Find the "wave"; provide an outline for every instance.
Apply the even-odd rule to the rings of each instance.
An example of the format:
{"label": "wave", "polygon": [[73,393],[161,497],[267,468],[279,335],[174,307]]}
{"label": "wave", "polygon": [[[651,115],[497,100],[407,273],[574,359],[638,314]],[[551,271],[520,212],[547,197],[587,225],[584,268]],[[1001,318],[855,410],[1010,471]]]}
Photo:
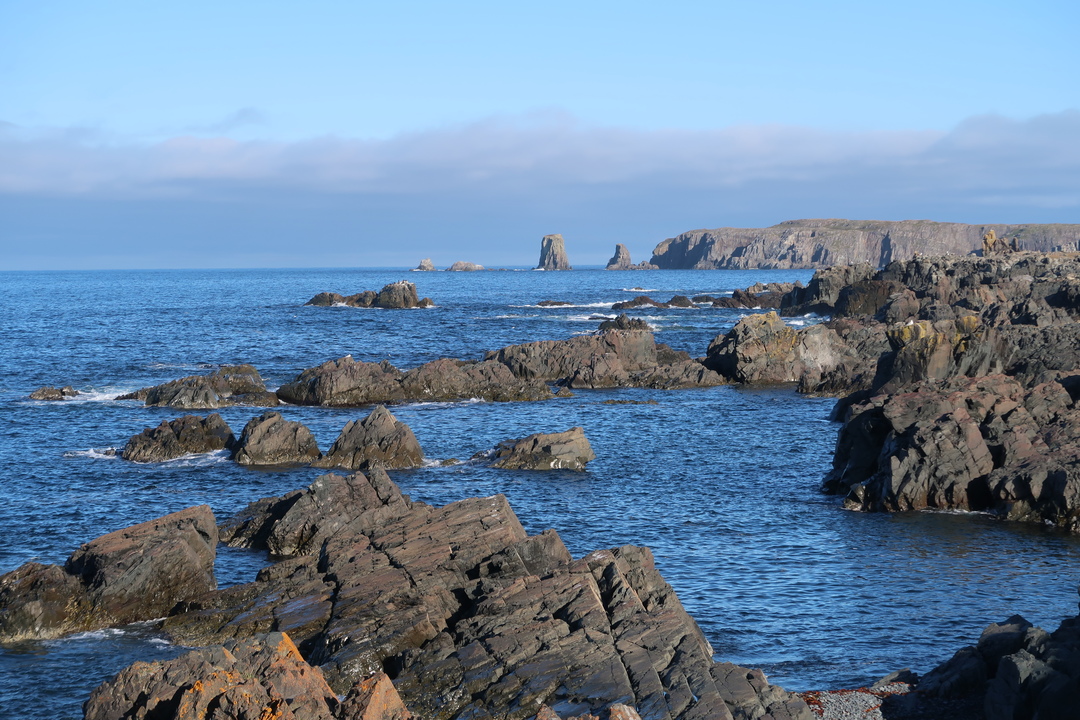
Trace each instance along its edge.
{"label": "wave", "polygon": [[653,289],[637,287],[633,287],[631,288],[620,288],[621,291],[628,292],[635,292],[639,293],[652,292],[660,292],[660,289]]}
{"label": "wave", "polygon": [[517,305],[511,305],[508,307],[518,308],[541,309],[545,310],[560,309],[564,308],[568,309],[579,308],[609,308],[619,300],[608,301],[589,303],[576,303],[561,305],[541,305],[537,304]]}
{"label": "wave", "polygon": [[66,458],[84,457],[97,460],[115,460],[120,458],[120,451],[115,448],[98,449],[92,448],[87,450],[73,451],[64,452],[62,456]]}
{"label": "wave", "polygon": [[438,408],[451,407],[465,405],[477,404],[486,402],[483,398],[477,397],[452,401],[426,401],[405,403],[404,407],[415,408]]}

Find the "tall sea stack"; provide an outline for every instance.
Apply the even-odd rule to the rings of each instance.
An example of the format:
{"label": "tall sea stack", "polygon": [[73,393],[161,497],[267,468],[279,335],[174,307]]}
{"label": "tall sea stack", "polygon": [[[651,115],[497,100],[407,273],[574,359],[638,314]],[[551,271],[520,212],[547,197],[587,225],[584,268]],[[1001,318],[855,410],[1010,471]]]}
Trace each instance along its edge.
{"label": "tall sea stack", "polygon": [[543,237],[539,262],[537,269],[550,270],[571,270],[572,268],[569,263],[565,250],[563,238],[561,234],[551,234]]}

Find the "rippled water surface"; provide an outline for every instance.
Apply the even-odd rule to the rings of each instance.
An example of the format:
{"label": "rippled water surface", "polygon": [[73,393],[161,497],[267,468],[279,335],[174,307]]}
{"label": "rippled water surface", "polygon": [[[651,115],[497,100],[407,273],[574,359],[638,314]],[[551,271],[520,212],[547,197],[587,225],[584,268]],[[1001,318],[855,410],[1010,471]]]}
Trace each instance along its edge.
{"label": "rippled water surface", "polygon": [[[985,625],[1017,613],[1050,629],[1075,611],[1080,543],[1071,536],[959,514],[869,515],[850,513],[816,490],[830,460],[837,426],[827,420],[832,399],[800,397],[791,390],[722,388],[677,391],[627,390],[578,391],[573,398],[536,403],[431,403],[394,407],[393,412],[412,427],[430,459],[466,458],[504,439],[582,425],[598,457],[585,473],[502,471],[467,464],[391,474],[412,498],[441,504],[469,496],[505,493],[529,532],[555,527],[575,555],[628,543],[646,545],[722,659],[765,669],[771,680],[796,690],[858,686],[904,666],[923,672],[974,640]],[[47,273],[0,273],[6,329],[0,337],[0,527],[0,573],[32,560],[59,563],[80,544],[105,532],[205,502],[222,518],[258,498],[308,485],[319,473],[309,468],[267,473],[238,467],[220,453],[140,466],[105,455],[143,429],[183,413],[113,400],[120,393],[231,363],[253,362],[273,388],[305,368],[349,353],[359,360],[389,360],[403,369],[443,356],[473,359],[506,344],[591,332],[613,303],[644,293],[663,301],[675,294],[717,294],[760,281],[809,279],[803,271],[732,271],[407,273],[399,270],[280,270]],[[75,718],[92,688],[134,660],[172,657],[182,650],[140,627],[0,648],[0,718]],[[658,340],[697,356],[745,312],[703,308],[633,311],[655,326]],[[317,291],[354,293],[406,277],[438,304],[434,309],[398,311],[303,307]],[[367,411],[285,407],[282,414],[307,424],[326,450],[345,423]],[[264,561],[259,553],[221,549],[217,573],[221,585],[248,581]],[[30,402],[27,393],[44,384],[72,384],[84,395],[61,403]],[[259,410],[235,407],[220,412],[237,433]],[[570,301],[573,307],[537,308],[544,299]]]}

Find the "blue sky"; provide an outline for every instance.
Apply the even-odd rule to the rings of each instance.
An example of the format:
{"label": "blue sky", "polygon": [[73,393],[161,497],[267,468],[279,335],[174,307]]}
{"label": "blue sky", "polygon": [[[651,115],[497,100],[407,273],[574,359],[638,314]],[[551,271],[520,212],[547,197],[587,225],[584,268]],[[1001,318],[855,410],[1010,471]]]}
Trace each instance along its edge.
{"label": "blue sky", "polygon": [[0,262],[5,269],[134,267],[407,266],[431,256],[439,266],[463,259],[489,265],[534,264],[542,234],[562,231],[574,264],[603,263],[623,241],[638,261],[664,238],[698,227],[761,226],[799,217],[916,218],[966,222],[1080,222],[1080,10],[1069,2],[747,3],[548,3],[517,7],[507,3],[260,3],[9,2],[0,4]]}

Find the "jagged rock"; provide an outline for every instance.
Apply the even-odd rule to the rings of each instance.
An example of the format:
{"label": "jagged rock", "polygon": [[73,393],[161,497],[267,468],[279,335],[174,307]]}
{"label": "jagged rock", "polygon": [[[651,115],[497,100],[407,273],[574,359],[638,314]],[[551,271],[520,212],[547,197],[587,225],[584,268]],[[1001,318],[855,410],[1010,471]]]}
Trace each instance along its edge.
{"label": "jagged rock", "polygon": [[232,448],[236,442],[234,432],[216,412],[204,417],[189,415],[170,421],[163,421],[157,428],[148,428],[129,439],[121,453],[122,459],[140,463],[161,462],[190,454],[206,453]]}
{"label": "jagged rock", "polygon": [[73,387],[69,386],[58,388],[51,386],[44,386],[34,391],[29,395],[29,399],[41,401],[58,401],[70,397],[74,397],[80,394]]}
{"label": "jagged rock", "polygon": [[379,292],[371,291],[365,291],[354,295],[344,296],[337,293],[327,292],[320,293],[304,304],[311,306],[336,306],[340,305],[363,308],[402,309],[420,307],[431,307],[434,303],[428,298],[419,299],[415,284],[403,280],[384,286]]}
{"label": "jagged rock", "polygon": [[93,630],[162,617],[178,603],[213,589],[216,585],[213,568],[218,534],[213,515],[208,506],[202,505],[110,533],[83,545],[67,559],[64,567],[29,563],[0,577],[0,641],[53,638],[74,632]]}
{"label": "jagged rock", "polygon": [[181,409],[213,409],[237,405],[258,406],[273,406],[279,403],[275,393],[266,391],[265,385],[258,371],[250,364],[234,366],[222,366],[208,375],[187,377],[120,396],[119,400],[143,400],[147,406],[166,406]]}
{"label": "jagged rock", "polygon": [[982,235],[992,228],[1002,237],[1016,237],[1025,250],[1051,251],[1058,247],[1075,247],[1080,234],[1080,225],[969,225],[923,221],[904,221],[896,222],[811,219],[788,221],[763,229],[722,228],[687,232],[662,242],[654,249],[651,261],[662,269],[822,268],[859,263],[879,267],[894,261],[906,261],[920,255],[967,255],[980,248]]}
{"label": "jagged rock", "polygon": [[409,427],[395,418],[384,405],[377,405],[365,419],[349,422],[324,457],[315,461],[314,466],[358,470],[377,465],[387,468],[412,468],[420,466],[423,461],[423,453],[415,436]]}
{"label": "jagged rock", "polygon": [[537,433],[518,440],[508,440],[500,443],[492,453],[492,466],[504,469],[544,470],[557,469],[584,470],[586,464],[596,458],[581,426],[563,432],[546,434]]}
{"label": "jagged rock", "polygon": [[781,313],[786,316],[804,315],[810,313],[821,315],[832,314],[843,290],[847,287],[870,279],[874,274],[874,267],[868,264],[856,264],[852,265],[838,265],[818,270],[805,288],[793,288],[781,302]]}
{"label": "jagged rock", "polygon": [[411,720],[412,714],[407,710],[389,676],[383,672],[378,672],[356,684],[345,697],[337,714],[339,720]]}
{"label": "jagged rock", "polygon": [[544,236],[542,240],[540,257],[537,269],[550,270],[571,270],[572,268],[569,263],[564,246],[564,240],[561,234],[552,234]]}
{"label": "jagged rock", "polygon": [[631,318],[625,313],[621,313],[616,318],[605,320],[599,324],[598,330],[602,333],[611,330],[637,330],[652,331],[647,321],[639,318]]}
{"label": "jagged rock", "polygon": [[253,584],[209,593],[179,606],[163,626],[178,642],[211,642],[273,630],[287,630],[310,661],[320,666],[334,691],[342,693],[373,672],[390,671],[403,701],[417,716],[437,720],[498,716],[513,720],[527,720],[547,706],[562,715],[609,714],[613,705],[633,705],[643,717],[698,718],[813,718],[804,702],[768,683],[760,672],[712,661],[712,648],[655,568],[650,551],[630,546],[593,553],[575,562],[554,530],[528,537],[503,496],[463,500],[440,508],[407,501],[382,474],[377,484],[358,474],[345,479],[327,475],[306,491],[254,503],[231,535],[280,554],[301,553],[263,570]]}
{"label": "jagged rock", "polygon": [[614,255],[607,264],[605,269],[610,270],[635,270],[658,269],[657,266],[647,262],[642,262],[635,265],[632,261],[629,251],[624,244],[619,243],[616,246]]}
{"label": "jagged rock", "polygon": [[385,361],[378,363],[357,362],[350,355],[303,371],[293,382],[282,385],[277,392],[282,399],[293,404],[347,407],[415,401],[448,401],[480,398],[489,401],[521,401],[549,399],[551,390],[540,380],[515,376],[508,367],[493,361],[471,363],[448,359],[436,360],[404,373]]}
{"label": "jagged rock", "polygon": [[649,296],[640,295],[630,300],[618,302],[612,305],[613,310],[635,309],[642,307],[656,307],[660,308],[665,307],[665,304],[652,300]]}
{"label": "jagged rock", "polygon": [[[154,718],[158,720],[204,720],[231,718],[238,720],[335,720],[339,718],[367,718],[362,714],[339,715],[339,702],[318,668],[313,668],[304,660],[288,635],[278,632],[225,643],[222,647],[197,649],[167,662],[137,662],[97,688],[83,707],[85,720],[114,720],[118,718]],[[407,715],[385,716],[386,720],[404,720]]]}
{"label": "jagged rock", "polygon": [[463,261],[456,261],[448,269],[448,271],[457,272],[463,272],[484,270],[484,266],[475,263]]}
{"label": "jagged rock", "polygon": [[281,414],[276,412],[268,412],[246,423],[233,455],[233,460],[242,465],[262,465],[305,464],[319,459],[322,455],[312,434],[308,428],[299,422],[285,420]]}
{"label": "jagged rock", "polygon": [[418,271],[435,271],[436,269],[430,258],[426,258],[421,260],[420,264],[413,270]]}

